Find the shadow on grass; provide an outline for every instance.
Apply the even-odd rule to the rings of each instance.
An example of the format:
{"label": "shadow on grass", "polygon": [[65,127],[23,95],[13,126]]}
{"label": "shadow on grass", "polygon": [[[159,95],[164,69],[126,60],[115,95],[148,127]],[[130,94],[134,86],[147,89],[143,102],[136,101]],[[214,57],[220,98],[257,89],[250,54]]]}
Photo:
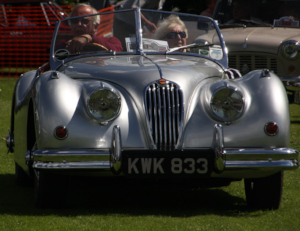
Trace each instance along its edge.
{"label": "shadow on grass", "polygon": [[180,188],[164,184],[153,185],[144,183],[138,185],[131,183],[112,183],[104,182],[98,178],[71,178],[68,189],[67,202],[67,206],[61,209],[36,209],[34,205],[34,189],[30,187],[26,188],[16,186],[14,182],[14,175],[0,175],[1,188],[0,209],[0,214],[25,215],[31,216],[48,215],[55,214],[61,216],[74,216],[92,214],[104,215],[111,214],[120,214],[130,216],[143,216],[152,215],[178,217],[188,217],[192,216],[213,214],[217,215],[238,217],[243,216],[248,216],[253,211],[249,210],[244,199],[231,195],[220,188],[205,188],[194,190]]}
{"label": "shadow on grass", "polygon": [[292,120],[289,122],[292,124],[300,124],[300,121]]}

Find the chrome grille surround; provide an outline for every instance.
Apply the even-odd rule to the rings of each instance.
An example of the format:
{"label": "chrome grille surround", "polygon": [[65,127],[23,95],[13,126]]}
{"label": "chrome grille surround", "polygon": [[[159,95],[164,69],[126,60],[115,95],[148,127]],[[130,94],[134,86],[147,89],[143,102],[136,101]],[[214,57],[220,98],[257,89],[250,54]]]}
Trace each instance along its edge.
{"label": "chrome grille surround", "polygon": [[146,88],[145,93],[145,108],[149,129],[154,146],[154,149],[165,151],[170,151],[175,149],[179,141],[182,131],[184,109],[183,96],[182,90],[180,88],[176,83],[166,81],[166,84],[160,84],[156,82],[152,83]]}

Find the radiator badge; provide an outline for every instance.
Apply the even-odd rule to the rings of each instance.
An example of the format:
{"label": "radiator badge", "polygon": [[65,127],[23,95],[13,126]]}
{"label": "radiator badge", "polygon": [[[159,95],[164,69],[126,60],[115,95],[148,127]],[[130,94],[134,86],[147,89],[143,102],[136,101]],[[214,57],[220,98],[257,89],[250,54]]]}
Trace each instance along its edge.
{"label": "radiator badge", "polygon": [[161,86],[166,85],[167,85],[169,81],[168,81],[165,79],[161,79],[157,80],[158,84],[163,85]]}

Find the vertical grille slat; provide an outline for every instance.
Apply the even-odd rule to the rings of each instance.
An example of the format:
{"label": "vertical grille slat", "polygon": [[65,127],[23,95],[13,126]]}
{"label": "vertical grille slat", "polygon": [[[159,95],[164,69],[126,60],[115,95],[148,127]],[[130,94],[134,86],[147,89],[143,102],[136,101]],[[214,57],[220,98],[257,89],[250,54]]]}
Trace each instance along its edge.
{"label": "vertical grille slat", "polygon": [[158,113],[158,122],[159,138],[159,142],[161,145],[163,141],[162,140],[163,129],[162,122],[162,112],[161,107],[162,109],[161,100],[161,93],[160,88],[157,88],[157,98],[158,100],[157,105],[158,109],[157,107]]}
{"label": "vertical grille slat", "polygon": [[168,85],[167,88],[167,107],[168,125],[167,123],[168,127],[168,140],[171,145],[173,145],[174,144],[172,138],[172,133],[173,135],[172,129],[172,125],[171,108],[171,104],[170,93],[171,89]]}
{"label": "vertical grille slat", "polygon": [[180,99],[179,95],[179,91],[177,88],[175,91],[176,95],[175,96],[176,98],[175,111],[176,109],[175,118],[176,123],[177,127],[176,125],[177,134],[181,133],[180,132],[181,125],[180,112],[180,105],[179,101],[180,103],[179,97]]}
{"label": "vertical grille slat", "polygon": [[158,116],[156,96],[156,90],[155,86],[153,87],[152,88],[153,103],[153,107],[150,110],[152,111],[153,109],[153,117],[150,118],[151,122],[151,123],[155,125],[154,126],[152,125],[152,130],[153,128],[155,132],[154,133],[154,139],[156,144],[158,141],[158,121],[153,118],[157,118]]}
{"label": "vertical grille slat", "polygon": [[156,145],[157,149],[166,151],[170,150],[174,150],[179,138],[182,124],[183,100],[183,95],[178,85],[172,83],[168,83],[164,85],[160,85],[156,83],[149,86],[146,90],[145,98],[145,106],[146,112],[148,116],[149,128],[153,141]]}
{"label": "vertical grille slat", "polygon": [[175,106],[176,108],[175,100],[174,91],[174,87],[175,86],[171,85],[170,94],[171,92],[171,100],[172,104],[171,106],[172,114],[171,118],[172,116],[172,134],[170,135],[173,135],[173,142],[175,145],[176,141],[177,134],[176,129],[177,125],[176,123]]}
{"label": "vertical grille slat", "polygon": [[167,131],[167,114],[166,97],[166,89],[164,86],[162,89],[162,104],[163,118],[163,122],[162,120],[163,126],[163,130],[162,128],[163,134],[163,142],[165,148],[167,145],[167,134],[168,136]]}

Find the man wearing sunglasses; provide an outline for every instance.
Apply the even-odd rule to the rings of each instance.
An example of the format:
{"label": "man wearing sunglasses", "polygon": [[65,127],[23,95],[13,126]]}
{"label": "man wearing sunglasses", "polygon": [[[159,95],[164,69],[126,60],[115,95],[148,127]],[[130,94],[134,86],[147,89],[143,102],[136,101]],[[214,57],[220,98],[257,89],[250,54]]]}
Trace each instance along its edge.
{"label": "man wearing sunglasses", "polygon": [[[70,53],[74,53],[78,52],[83,51],[88,44],[94,43],[99,44],[105,48],[119,52],[123,50],[121,43],[116,37],[100,37],[96,36],[97,27],[100,23],[100,15],[96,16],[89,16],[82,18],[77,18],[70,20],[70,26],[74,36],[73,38],[67,42],[66,49],[68,49]],[[98,11],[91,6],[83,3],[79,3],[74,7],[70,16],[71,17],[81,16],[94,14]]]}

